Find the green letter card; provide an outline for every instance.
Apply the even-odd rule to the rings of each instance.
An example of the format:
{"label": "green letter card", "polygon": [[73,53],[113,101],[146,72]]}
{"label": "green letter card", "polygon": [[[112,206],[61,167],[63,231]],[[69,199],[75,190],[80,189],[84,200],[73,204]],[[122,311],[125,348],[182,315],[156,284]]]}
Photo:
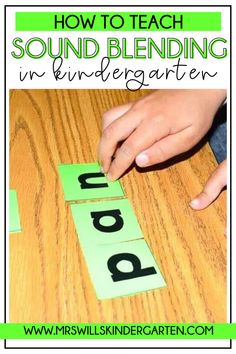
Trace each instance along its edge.
{"label": "green letter card", "polygon": [[61,164],[58,166],[59,172],[62,182],[65,198],[66,201],[93,199],[115,197],[119,197],[124,196],[123,190],[119,181],[108,181],[104,174],[100,171],[100,167],[98,163],[83,163],[79,164]]}
{"label": "green letter card", "polygon": [[19,232],[21,231],[21,227],[19,213],[18,203],[17,199],[17,195],[16,190],[10,190],[9,197],[9,223],[10,233],[14,233]]}
{"label": "green letter card", "polygon": [[124,242],[117,244],[91,246],[85,249],[85,253],[88,269],[94,285],[98,299],[106,299],[133,294],[153,289],[165,287],[166,284],[151,252],[144,239],[139,240]]}
{"label": "green letter card", "polygon": [[76,228],[82,247],[86,247],[86,245],[92,245],[116,243],[126,241],[143,238],[143,235],[132,207],[128,199],[121,199],[119,200],[76,204],[71,204],[72,213]]}

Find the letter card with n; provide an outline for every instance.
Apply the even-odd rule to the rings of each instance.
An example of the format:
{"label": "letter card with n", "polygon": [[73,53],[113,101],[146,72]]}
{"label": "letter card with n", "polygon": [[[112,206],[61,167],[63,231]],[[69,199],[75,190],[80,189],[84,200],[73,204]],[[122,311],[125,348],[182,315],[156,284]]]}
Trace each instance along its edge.
{"label": "letter card with n", "polygon": [[63,187],[66,202],[67,201],[96,199],[100,198],[117,197],[125,196],[123,190],[119,181],[111,181],[107,180],[106,176],[100,171],[100,167],[98,163],[83,163],[79,164],[60,164],[58,167]]}

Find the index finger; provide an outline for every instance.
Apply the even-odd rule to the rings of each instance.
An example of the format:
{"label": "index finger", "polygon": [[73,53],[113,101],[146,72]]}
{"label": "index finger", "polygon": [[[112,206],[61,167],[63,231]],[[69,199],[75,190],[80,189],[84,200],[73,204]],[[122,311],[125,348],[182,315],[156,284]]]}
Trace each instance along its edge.
{"label": "index finger", "polygon": [[114,121],[121,117],[122,116],[132,107],[133,103],[134,102],[130,102],[128,103],[123,105],[117,106],[111,109],[103,114],[102,129],[102,131],[109,125]]}
{"label": "index finger", "polygon": [[142,119],[142,115],[137,113],[136,111],[136,115],[131,108],[129,111],[106,127],[103,132],[101,138],[99,145],[98,153],[100,162],[102,166],[104,173],[108,172],[111,162],[111,160],[117,147],[118,143],[126,139],[135,129],[140,123]]}

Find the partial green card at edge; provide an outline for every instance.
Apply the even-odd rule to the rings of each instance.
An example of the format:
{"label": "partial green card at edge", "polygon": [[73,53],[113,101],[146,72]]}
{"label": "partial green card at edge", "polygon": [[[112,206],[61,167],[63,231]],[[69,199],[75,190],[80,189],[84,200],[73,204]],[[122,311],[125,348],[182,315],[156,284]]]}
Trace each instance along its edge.
{"label": "partial green card at edge", "polygon": [[[85,255],[87,266],[95,288],[98,299],[109,299],[117,297],[131,295],[150,290],[166,287],[166,283],[154,258],[145,240],[141,239],[140,240],[136,240],[124,242],[118,244],[102,245],[91,245],[85,249]],[[136,255],[140,260],[142,268],[154,267],[157,273],[144,276],[114,282],[112,279],[112,275],[108,267],[108,260],[114,255],[120,254],[121,253],[130,253]],[[119,262],[123,264],[123,271],[130,271],[130,266],[132,267],[131,263],[124,261]],[[119,269],[122,264],[118,264]]]}
{"label": "partial green card at edge", "polygon": [[116,197],[123,197],[124,193],[123,189],[119,181],[110,181],[104,176],[96,177],[88,179],[90,184],[94,184],[96,186],[96,184],[104,184],[106,187],[93,188],[88,188],[82,189],[80,183],[78,179],[80,175],[91,173],[101,173],[100,167],[98,163],[83,163],[79,164],[59,164],[58,167],[60,177],[62,182],[65,199],[66,201],[85,200],[98,199]]}
{"label": "partial green card at edge", "polygon": [[19,209],[18,205],[17,194],[16,190],[10,190],[9,195],[9,223],[10,233],[22,232],[20,231],[22,231],[20,222]]}

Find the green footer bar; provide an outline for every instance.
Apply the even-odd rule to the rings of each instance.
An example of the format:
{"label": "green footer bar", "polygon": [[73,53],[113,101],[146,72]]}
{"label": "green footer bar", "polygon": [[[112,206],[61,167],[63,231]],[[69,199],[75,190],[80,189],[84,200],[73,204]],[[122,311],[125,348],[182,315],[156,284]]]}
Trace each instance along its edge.
{"label": "green footer bar", "polygon": [[3,339],[236,339],[236,323],[214,324],[209,323],[167,324],[156,323],[126,324],[117,324],[113,323],[103,324],[73,323],[64,323],[40,324],[26,323],[22,324],[18,323],[8,323],[4,324],[0,324],[0,338]]}

